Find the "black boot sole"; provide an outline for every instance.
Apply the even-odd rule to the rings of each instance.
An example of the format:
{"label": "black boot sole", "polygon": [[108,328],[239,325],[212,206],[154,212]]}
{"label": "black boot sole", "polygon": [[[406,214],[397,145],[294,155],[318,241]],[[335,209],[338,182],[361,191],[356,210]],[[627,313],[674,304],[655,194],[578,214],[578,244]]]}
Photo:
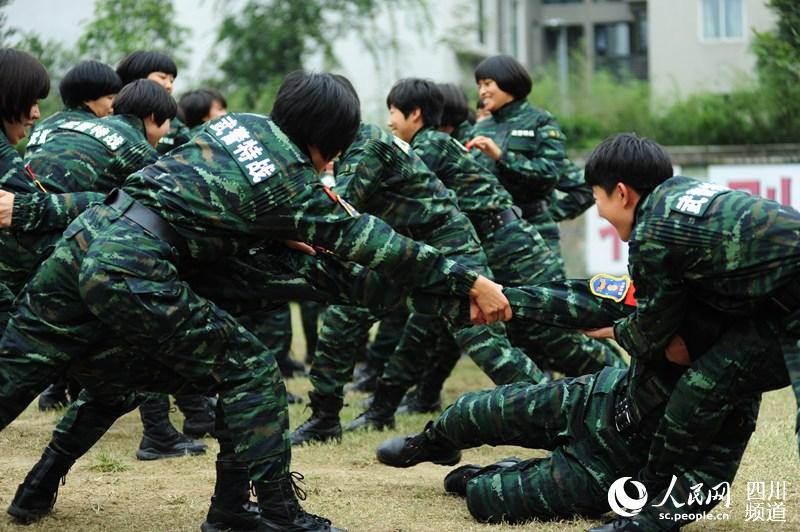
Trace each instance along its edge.
{"label": "black boot sole", "polygon": [[208,521],[204,521],[200,527],[202,532],[253,532],[258,530],[258,525],[257,522],[253,528],[232,528],[227,526],[223,523],[209,523]]}
{"label": "black boot sole", "polygon": [[52,512],[52,508],[45,511],[35,511],[27,510],[18,506],[12,502],[8,508],[7,513],[12,516],[14,522],[18,524],[26,525],[34,523],[48,515]]}
{"label": "black boot sole", "polygon": [[195,456],[205,454],[206,450],[192,450],[188,449],[171,451],[164,451],[153,449],[139,449],[136,454],[136,459],[143,461],[149,461],[168,458],[172,458],[186,456]]}

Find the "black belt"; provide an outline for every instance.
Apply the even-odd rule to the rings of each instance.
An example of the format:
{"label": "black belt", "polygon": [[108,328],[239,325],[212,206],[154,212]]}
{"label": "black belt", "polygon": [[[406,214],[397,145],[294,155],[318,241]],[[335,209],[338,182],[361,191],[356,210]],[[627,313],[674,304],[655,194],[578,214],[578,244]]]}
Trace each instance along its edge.
{"label": "black belt", "polygon": [[549,202],[545,200],[540,200],[527,203],[516,203],[522,212],[522,216],[526,219],[543,213],[547,211],[549,207]]}
{"label": "black belt", "polygon": [[473,225],[482,237],[491,233],[503,226],[511,222],[522,218],[522,212],[520,208],[516,206],[514,206],[503,211],[479,218],[475,219]]}
{"label": "black belt", "polygon": [[632,406],[626,395],[616,402],[614,410],[614,424],[616,429],[623,438],[630,443],[634,441],[637,435],[636,430],[638,427],[638,423],[635,417]]}
{"label": "black belt", "polygon": [[189,251],[185,239],[178,234],[172,226],[159,215],[136,201],[120,189],[114,189],[107,197],[104,203],[108,206],[122,211],[123,216],[132,221],[153,235],[165,241],[178,250],[179,254],[185,258],[189,258]]}

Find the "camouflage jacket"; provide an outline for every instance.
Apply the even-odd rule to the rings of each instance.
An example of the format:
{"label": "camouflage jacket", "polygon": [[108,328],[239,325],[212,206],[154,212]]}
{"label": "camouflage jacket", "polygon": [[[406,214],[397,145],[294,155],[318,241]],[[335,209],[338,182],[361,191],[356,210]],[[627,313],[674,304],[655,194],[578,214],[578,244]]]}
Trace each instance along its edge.
{"label": "camouflage jacket", "polygon": [[564,171],[559,178],[554,195],[550,202],[549,213],[554,222],[559,222],[576,218],[594,204],[594,200],[591,187],[585,183],[583,170],[569,159],[565,159]]}
{"label": "camouflage jacket", "polygon": [[26,158],[32,153],[39,149],[50,132],[64,122],[88,120],[98,118],[92,111],[82,105],[77,107],[66,107],[62,110],[44,119],[37,122],[31,131],[27,145],[25,154]]}
{"label": "camouflage jacket", "polygon": [[17,151],[8,141],[4,135],[0,135],[0,189],[15,193],[11,227],[12,231],[21,233],[56,230],[62,230],[92,202],[99,200],[102,196],[95,194],[72,195],[68,194],[46,194],[36,184],[33,178],[26,170],[23,162]]}
{"label": "camouflage jacket", "polygon": [[424,233],[459,213],[455,194],[440,181],[414,152],[407,143],[373,125],[362,124],[357,139],[342,157],[336,168],[336,190],[353,203],[356,208],[372,214],[389,222],[396,231],[407,235]]}
{"label": "camouflage jacket", "polygon": [[467,144],[465,143],[472,138],[473,127],[475,126],[468,121],[464,121],[457,127],[454,130],[451,134],[452,137],[456,139],[463,144]]}
{"label": "camouflage jacket", "polygon": [[400,236],[382,221],[372,216],[357,214],[347,203],[323,187],[309,159],[268,117],[244,113],[226,115],[208,123],[207,127],[189,142],[175,149],[155,163],[131,175],[126,181],[124,190],[142,204],[161,215],[186,240],[192,259],[211,261],[250,248],[266,239],[290,239],[304,241],[328,249],[341,259],[357,262],[399,281],[421,288],[436,288],[442,293],[465,295],[474,282],[477,274],[447,259],[436,250]]}
{"label": "camouflage jacket", "polygon": [[416,133],[411,142],[413,150],[447,187],[455,192],[460,209],[472,218],[486,216],[506,210],[513,206],[513,200],[494,175],[469,155],[463,145],[448,134],[429,128],[424,128]]}
{"label": "camouflage jacket", "polygon": [[553,116],[546,112],[532,107],[526,100],[515,100],[492,114],[492,116],[476,124],[472,132],[474,136],[482,135],[492,138],[502,151],[500,159],[495,161],[475,148],[471,152],[487,168],[493,171],[513,197],[516,204],[523,206],[528,203],[541,200],[548,200],[563,171],[565,162],[565,137]]}
{"label": "camouflage jacket", "polygon": [[157,160],[158,154],[147,140],[142,119],[131,115],[117,115],[108,117],[64,122],[31,141],[38,148],[26,157],[26,162],[47,191],[61,193],[90,191],[106,193],[122,184],[128,175]]}
{"label": "camouflage jacket", "polygon": [[162,155],[175,148],[189,141],[191,137],[190,129],[183,122],[180,118],[176,117],[172,119],[171,118],[170,129],[160,140],[156,148],[157,152]]}
{"label": "camouflage jacket", "polygon": [[[514,320],[531,321],[549,326],[571,329],[585,329],[609,326],[616,320],[623,319],[637,310],[639,292],[637,285],[636,300],[632,298],[632,284],[629,278],[616,278],[605,275],[597,275],[592,280],[578,279],[558,281],[527,287],[506,288],[504,292],[510,302],[514,315]],[[638,433],[646,439],[655,433],[665,406],[677,381],[686,368],[668,362],[662,350],[645,359],[632,359],[626,379],[613,383],[619,398],[626,397],[631,405],[634,419],[638,426]],[[723,331],[724,323],[717,312],[696,300],[685,316],[681,316],[678,324],[679,330],[693,356],[698,356],[706,351],[716,340]],[[617,288],[596,291],[600,277],[608,279],[607,288],[617,280]]]}
{"label": "camouflage jacket", "polygon": [[798,279],[800,271],[800,213],[770,200],[685,177],[673,177],[657,187],[638,204],[634,228],[629,241],[629,271],[636,284],[638,307],[634,314],[617,322],[614,328],[616,340],[634,357],[650,357],[661,352],[677,330],[690,305],[686,302],[690,296],[724,313],[744,316],[765,315],[770,312],[770,298]]}

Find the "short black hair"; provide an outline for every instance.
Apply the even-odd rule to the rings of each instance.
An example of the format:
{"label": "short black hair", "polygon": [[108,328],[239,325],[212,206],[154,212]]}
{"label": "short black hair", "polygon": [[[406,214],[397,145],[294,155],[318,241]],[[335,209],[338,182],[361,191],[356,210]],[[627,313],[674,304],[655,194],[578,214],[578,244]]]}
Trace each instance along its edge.
{"label": "short black hair", "polygon": [[0,118],[9,122],[16,122],[26,119],[29,115],[31,109],[39,100],[47,97],[50,87],[50,79],[44,66],[34,57],[26,52],[10,48],[0,48],[0,99]]}
{"label": "short black hair", "polygon": [[594,149],[587,160],[584,175],[586,183],[591,186],[600,186],[607,194],[611,194],[617,183],[624,183],[638,192],[641,196],[645,196],[661,183],[673,176],[672,162],[666,151],[655,141],[629,133],[620,133],[607,138]]}
{"label": "short black hair", "polygon": [[532,86],[532,80],[529,74],[523,65],[512,56],[502,54],[489,57],[480,62],[476,68],[475,73],[475,79],[476,83],[486,79],[494,80],[500,89],[512,95],[515,100],[524,99],[530,93]]}
{"label": "short black hair", "polygon": [[468,120],[470,110],[467,97],[463,89],[457,85],[452,83],[440,83],[438,86],[443,96],[444,100],[443,110],[440,125],[444,126],[459,127],[464,121]]}
{"label": "short black hair", "polygon": [[193,128],[203,123],[203,119],[209,114],[212,105],[214,101],[218,101],[223,108],[227,108],[227,102],[220,92],[214,89],[208,88],[199,88],[201,89],[192,90],[182,95],[178,102],[179,111],[183,120],[189,128]]}
{"label": "short black hair", "polygon": [[360,103],[358,97],[349,81],[342,76],[336,76],[326,73],[310,73],[300,70],[287,74],[278,91],[271,115],[274,122],[304,153],[308,154],[308,146],[315,146],[326,160],[331,160],[339,153],[344,151],[354,141],[360,122]]}
{"label": "short black hair", "polygon": [[175,118],[177,111],[177,105],[174,99],[162,86],[152,80],[138,79],[124,86],[118,94],[114,102],[114,115],[128,114],[144,119],[153,114],[156,124],[160,126],[165,120]]}
{"label": "short black hair", "polygon": [[118,65],[116,70],[124,85],[126,85],[135,80],[145,78],[151,73],[156,72],[163,72],[177,78],[178,70],[176,64],[170,56],[164,53],[156,51],[140,51],[130,52]]}
{"label": "short black hair", "polygon": [[118,93],[122,87],[122,82],[118,74],[109,65],[93,60],[86,60],[78,63],[67,72],[59,84],[59,92],[64,105],[70,107],[78,106],[87,101],[95,100],[106,95]]}
{"label": "short black hair", "polygon": [[438,127],[441,121],[444,104],[444,97],[440,89],[433,81],[417,78],[405,78],[396,82],[388,93],[386,101],[387,107],[393,106],[401,111],[405,118],[418,107],[421,111],[423,124],[428,127]]}

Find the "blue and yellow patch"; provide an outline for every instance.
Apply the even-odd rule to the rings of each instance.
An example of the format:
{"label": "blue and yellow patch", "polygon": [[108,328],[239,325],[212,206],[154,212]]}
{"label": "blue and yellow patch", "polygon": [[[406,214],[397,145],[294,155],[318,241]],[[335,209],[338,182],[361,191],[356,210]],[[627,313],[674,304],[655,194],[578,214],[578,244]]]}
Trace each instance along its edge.
{"label": "blue and yellow patch", "polygon": [[589,288],[592,294],[598,297],[606,299],[610,299],[616,302],[622,302],[626,297],[632,285],[630,277],[626,275],[622,276],[615,276],[607,274],[597,274],[589,280]]}

